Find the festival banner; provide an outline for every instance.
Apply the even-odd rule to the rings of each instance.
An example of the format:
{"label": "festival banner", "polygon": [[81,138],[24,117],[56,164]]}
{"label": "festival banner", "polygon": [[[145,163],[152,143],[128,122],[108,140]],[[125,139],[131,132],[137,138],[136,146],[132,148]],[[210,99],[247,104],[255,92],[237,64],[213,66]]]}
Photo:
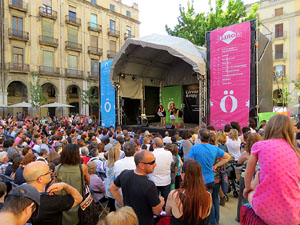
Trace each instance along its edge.
{"label": "festival banner", "polygon": [[109,127],[111,126],[115,127],[115,119],[116,115],[115,110],[115,90],[112,85],[109,78],[110,76],[110,71],[112,60],[111,58],[110,60],[104,61],[100,63],[101,72],[100,76],[101,76],[100,82],[101,98],[101,122],[102,120],[101,126],[105,127]]}
{"label": "festival banner", "polygon": [[183,92],[184,110],[183,108],[184,114],[184,122],[187,123],[199,123],[199,85],[197,84],[193,85],[187,85],[183,86]]}
{"label": "festival banner", "polygon": [[[182,86],[172,86],[170,87],[166,87],[161,89],[161,92],[162,104],[166,111],[166,123],[169,124],[171,123],[170,116],[170,112],[168,109],[170,108],[170,104],[173,103],[175,103],[175,108],[182,110]],[[175,119],[176,125],[178,122],[178,117],[176,117],[176,121]]]}
{"label": "festival banner", "polygon": [[210,33],[210,124],[215,126],[215,129],[224,128],[225,124],[235,121],[240,123],[241,127],[246,126],[249,118],[250,92],[250,70],[251,54],[250,21],[216,30],[215,30]]}

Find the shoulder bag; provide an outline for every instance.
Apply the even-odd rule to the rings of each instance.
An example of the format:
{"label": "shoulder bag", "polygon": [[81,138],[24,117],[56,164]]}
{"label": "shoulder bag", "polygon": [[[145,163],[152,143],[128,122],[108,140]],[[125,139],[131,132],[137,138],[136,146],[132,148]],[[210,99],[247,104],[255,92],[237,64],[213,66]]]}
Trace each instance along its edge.
{"label": "shoulder bag", "polygon": [[81,177],[82,194],[83,200],[80,204],[78,212],[79,217],[81,225],[93,225],[97,224],[99,218],[100,210],[98,206],[94,203],[92,195],[88,185],[85,184],[83,172],[81,163],[79,166],[80,167]]}

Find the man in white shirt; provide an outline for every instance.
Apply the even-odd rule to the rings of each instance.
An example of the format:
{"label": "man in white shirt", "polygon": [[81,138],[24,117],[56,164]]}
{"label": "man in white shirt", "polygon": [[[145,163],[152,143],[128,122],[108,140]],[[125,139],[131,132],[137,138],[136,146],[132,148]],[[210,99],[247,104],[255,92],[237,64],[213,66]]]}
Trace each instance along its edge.
{"label": "man in white shirt", "polygon": [[171,137],[169,136],[169,132],[167,131],[165,131],[165,137],[163,138],[163,142],[165,145],[169,143],[172,143]]}
{"label": "man in white shirt", "polygon": [[155,157],[156,163],[157,164],[155,168],[153,173],[149,174],[149,179],[151,180],[155,183],[158,193],[160,193],[162,197],[164,197],[165,203],[167,200],[167,198],[170,191],[171,177],[171,163],[173,162],[173,158],[171,152],[164,149],[163,147],[163,143],[162,139],[157,137],[153,141],[153,149],[154,149],[153,153]]}
{"label": "man in white shirt", "polygon": [[136,143],[131,139],[130,141],[124,143],[123,150],[125,154],[125,157],[122,159],[116,161],[114,165],[114,169],[115,177],[117,177],[122,171],[127,170],[132,170],[136,168],[136,166],[134,160],[134,155],[136,151],[136,147],[137,147]]}

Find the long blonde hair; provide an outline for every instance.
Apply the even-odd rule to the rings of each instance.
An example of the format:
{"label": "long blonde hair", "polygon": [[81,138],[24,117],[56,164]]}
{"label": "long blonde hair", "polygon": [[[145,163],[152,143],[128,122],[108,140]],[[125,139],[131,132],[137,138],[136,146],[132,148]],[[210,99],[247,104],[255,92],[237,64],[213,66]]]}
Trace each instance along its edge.
{"label": "long blonde hair", "polygon": [[229,133],[229,138],[236,141],[238,140],[238,130],[236,129],[231,129]]}
{"label": "long blonde hair", "polygon": [[300,159],[300,150],[296,147],[294,126],[292,121],[288,116],[279,114],[272,117],[271,117],[266,126],[264,137],[264,140],[275,139],[284,139],[295,151],[299,159]]}
{"label": "long blonde hair", "polygon": [[119,159],[120,155],[120,151],[118,146],[119,145],[115,144],[109,149],[108,154],[108,161],[107,166],[109,167],[113,167],[115,162]]}

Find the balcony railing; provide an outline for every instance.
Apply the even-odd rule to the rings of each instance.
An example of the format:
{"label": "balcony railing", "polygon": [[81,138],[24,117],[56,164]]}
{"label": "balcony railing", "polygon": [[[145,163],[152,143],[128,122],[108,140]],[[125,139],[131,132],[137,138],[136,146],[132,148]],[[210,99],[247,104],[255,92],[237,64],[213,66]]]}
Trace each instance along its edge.
{"label": "balcony railing", "polygon": [[89,46],[88,47],[88,54],[96,54],[94,55],[102,56],[103,54],[103,49],[95,47]]}
{"label": "balcony railing", "polygon": [[58,40],[57,38],[49,37],[44,35],[40,35],[39,38],[39,42],[41,45],[45,45],[55,47],[55,49],[58,45]]}
{"label": "balcony railing", "polygon": [[40,7],[39,8],[39,14],[41,17],[45,17],[56,20],[57,18],[57,12],[52,9],[51,7],[46,6],[42,6]]}
{"label": "balcony railing", "polygon": [[98,24],[90,22],[88,22],[88,29],[92,31],[101,32],[102,30],[102,26]]}
{"label": "balcony railing", "polygon": [[68,41],[65,42],[66,49],[80,52],[82,51],[82,44],[77,43]]}
{"label": "balcony railing", "polygon": [[280,39],[288,37],[287,36],[287,32],[285,32],[287,31],[283,32],[280,34],[276,33],[278,34],[274,33],[273,35],[273,38],[276,39]]}
{"label": "balcony railing", "polygon": [[124,34],[124,40],[127,40],[129,38],[135,38],[135,36],[131,34],[125,33]]}
{"label": "balcony railing", "polygon": [[112,58],[116,56],[116,52],[111,50],[108,50],[107,52],[107,56],[108,58]]}
{"label": "balcony railing", "polygon": [[275,54],[274,56],[274,60],[286,60],[287,56],[285,52],[280,54]]}
{"label": "balcony railing", "polygon": [[9,8],[21,11],[26,13],[27,11],[28,13],[28,3],[26,3],[22,0],[9,0]]}
{"label": "balcony railing", "polygon": [[67,69],[66,68],[65,73],[67,77],[76,78],[83,78],[83,71],[72,69]]}
{"label": "balcony railing", "polygon": [[10,29],[9,27],[8,32],[8,38],[10,39],[14,39],[24,41],[28,41],[29,39],[29,34],[30,33],[26,32],[20,30]]}
{"label": "balcony railing", "polygon": [[79,26],[77,27],[81,26],[81,19],[75,17],[69,16],[67,14],[66,19],[66,23],[69,24],[76,26]]}
{"label": "balcony railing", "polygon": [[39,74],[42,75],[56,76],[60,76],[60,71],[58,67],[41,66],[39,66],[39,67]]}
{"label": "balcony railing", "polygon": [[8,63],[7,68],[9,72],[27,73],[30,71],[30,67],[29,64],[17,63]]}
{"label": "balcony railing", "polygon": [[113,36],[118,38],[120,35],[120,31],[114,30],[116,29],[108,28],[108,35]]}
{"label": "balcony railing", "polygon": [[88,73],[89,79],[94,80],[98,80],[99,78],[99,73],[94,71],[92,71]]}

